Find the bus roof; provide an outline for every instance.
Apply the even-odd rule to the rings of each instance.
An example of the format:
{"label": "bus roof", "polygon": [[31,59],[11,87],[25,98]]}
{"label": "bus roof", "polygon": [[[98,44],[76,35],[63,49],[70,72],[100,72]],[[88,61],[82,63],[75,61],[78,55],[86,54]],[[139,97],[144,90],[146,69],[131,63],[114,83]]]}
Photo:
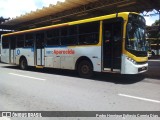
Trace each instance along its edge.
{"label": "bus roof", "polygon": [[[96,21],[107,19],[115,18],[117,17],[117,13],[113,14],[107,15],[96,17],[91,18],[75,21],[70,22],[59,24],[53,25],[37,28],[31,29],[20,31],[10,33],[6,34],[3,34],[2,37],[5,36],[15,35],[19,34],[23,34],[27,33],[40,31],[47,30],[55,28],[62,27],[66,26],[79,24],[84,23]],[[128,18],[128,14],[131,13],[137,14],[139,13],[131,12],[120,12],[119,14],[118,12],[118,17],[123,17],[123,19],[127,20]]]}

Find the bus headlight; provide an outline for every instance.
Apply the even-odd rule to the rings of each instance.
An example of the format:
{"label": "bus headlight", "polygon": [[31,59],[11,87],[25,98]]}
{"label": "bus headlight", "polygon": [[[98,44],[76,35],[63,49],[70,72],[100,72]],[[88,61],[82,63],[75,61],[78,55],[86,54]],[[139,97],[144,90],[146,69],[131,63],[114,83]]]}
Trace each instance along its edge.
{"label": "bus headlight", "polygon": [[126,58],[134,64],[137,64],[136,61],[129,57]]}

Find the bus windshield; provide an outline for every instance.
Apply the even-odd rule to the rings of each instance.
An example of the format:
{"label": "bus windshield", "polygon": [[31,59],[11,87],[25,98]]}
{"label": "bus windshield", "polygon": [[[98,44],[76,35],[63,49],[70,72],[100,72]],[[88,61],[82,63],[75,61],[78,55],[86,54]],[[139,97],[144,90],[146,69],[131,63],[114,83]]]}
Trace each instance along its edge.
{"label": "bus windshield", "polygon": [[127,50],[137,52],[135,51],[139,52],[141,51],[145,52],[146,50],[146,46],[145,31],[145,19],[141,16],[133,14],[130,14],[129,16],[129,20],[127,26],[127,30],[126,45]]}

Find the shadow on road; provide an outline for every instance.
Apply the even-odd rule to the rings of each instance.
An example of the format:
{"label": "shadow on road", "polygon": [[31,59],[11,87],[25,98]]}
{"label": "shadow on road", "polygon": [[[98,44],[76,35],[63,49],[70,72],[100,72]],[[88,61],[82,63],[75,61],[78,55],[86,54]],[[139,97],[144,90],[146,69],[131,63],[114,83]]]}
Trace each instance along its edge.
{"label": "shadow on road", "polygon": [[126,75],[111,73],[96,73],[99,74],[95,76],[94,79],[94,80],[98,80],[102,81],[111,82],[117,84],[131,84],[139,82],[143,80],[144,80],[145,76],[143,74],[135,75]]}
{"label": "shadow on road", "polygon": [[[137,75],[124,75],[112,73],[95,73],[93,77],[90,79],[85,79],[88,80],[93,80],[107,82],[111,82],[117,84],[131,84],[142,81],[145,77],[143,74]],[[34,67],[29,67],[27,71],[37,72],[42,73],[50,74],[59,75],[65,76],[74,77],[78,78],[79,77],[76,71],[69,70],[55,69],[46,68],[44,69],[38,69]],[[8,66],[0,66],[4,68],[15,69],[19,70],[19,67],[17,66],[10,66],[6,65]]]}
{"label": "shadow on road", "polygon": [[143,74],[148,78],[159,80],[160,80],[160,59],[150,59],[148,62],[149,65],[148,70],[146,73]]}

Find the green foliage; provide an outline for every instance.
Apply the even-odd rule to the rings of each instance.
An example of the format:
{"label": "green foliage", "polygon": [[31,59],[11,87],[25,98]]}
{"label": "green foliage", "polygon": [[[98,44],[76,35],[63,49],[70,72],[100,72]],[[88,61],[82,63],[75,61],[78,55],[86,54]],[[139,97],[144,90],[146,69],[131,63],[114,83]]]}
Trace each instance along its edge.
{"label": "green foliage", "polygon": [[152,25],[152,26],[156,26],[160,24],[160,20],[156,20]]}
{"label": "green foliage", "polygon": [[[159,38],[160,36],[160,31],[158,30],[153,30],[155,31],[150,31],[149,34],[149,38]],[[152,25],[152,27],[157,26],[159,26],[160,25],[160,21],[158,20],[156,20]]]}

